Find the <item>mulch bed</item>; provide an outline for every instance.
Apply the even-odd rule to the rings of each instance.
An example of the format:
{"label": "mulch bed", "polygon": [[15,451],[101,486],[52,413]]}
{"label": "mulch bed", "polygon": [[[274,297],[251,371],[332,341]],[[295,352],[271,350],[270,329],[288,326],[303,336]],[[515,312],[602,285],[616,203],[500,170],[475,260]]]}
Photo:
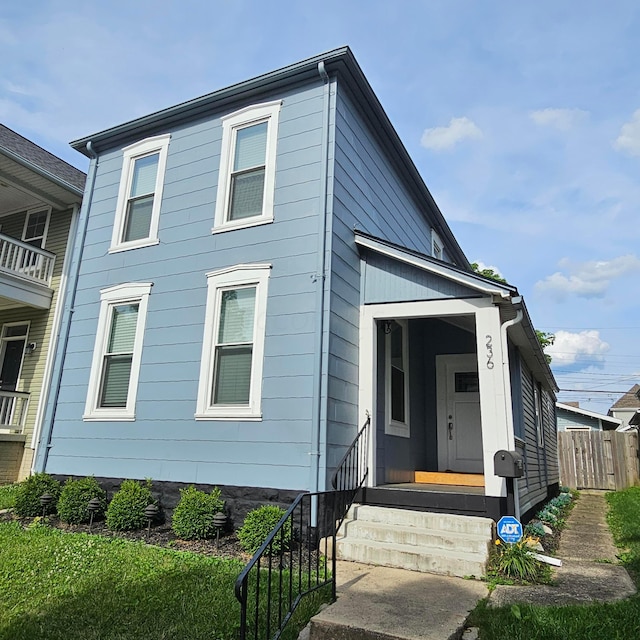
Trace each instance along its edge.
{"label": "mulch bed", "polygon": [[[182,540],[176,537],[168,523],[160,523],[152,525],[149,531],[146,529],[122,532],[109,530],[103,520],[94,521],[90,531],[89,524],[71,525],[63,522],[56,516],[46,516],[46,525],[68,532],[92,533],[91,534],[134,541],[140,541],[152,545],[182,551],[187,551],[212,556],[238,559],[246,563],[251,559],[251,555],[242,550],[235,532],[221,532],[219,539],[193,540]],[[0,521],[20,521],[26,528],[35,518],[17,518],[10,512],[0,514]]]}

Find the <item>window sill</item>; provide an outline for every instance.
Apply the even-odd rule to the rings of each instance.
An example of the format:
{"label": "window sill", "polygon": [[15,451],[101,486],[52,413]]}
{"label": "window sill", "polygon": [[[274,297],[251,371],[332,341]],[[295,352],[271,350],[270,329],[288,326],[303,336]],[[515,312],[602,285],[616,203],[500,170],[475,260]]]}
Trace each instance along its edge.
{"label": "window sill", "polygon": [[388,435],[406,438],[410,438],[410,429],[409,425],[401,423],[395,422],[391,422],[386,424],[385,429],[385,434]]}
{"label": "window sill", "polygon": [[121,252],[139,248],[158,245],[160,242],[158,238],[152,239],[147,238],[143,240],[131,242],[109,247],[108,254]]}
{"label": "window sill", "polygon": [[246,412],[247,413],[231,413],[229,412],[221,413],[215,412],[217,413],[196,413],[194,416],[196,421],[250,421],[257,422],[262,421],[262,414],[260,413],[255,414]]}
{"label": "window sill", "polygon": [[83,414],[83,421],[88,422],[134,422],[136,418],[135,419],[135,414],[109,414],[106,413],[102,414]]}
{"label": "window sill", "polygon": [[235,222],[231,222],[212,227],[212,234],[223,233],[229,231],[257,226],[274,222],[274,216],[261,216],[254,218],[249,218]]}

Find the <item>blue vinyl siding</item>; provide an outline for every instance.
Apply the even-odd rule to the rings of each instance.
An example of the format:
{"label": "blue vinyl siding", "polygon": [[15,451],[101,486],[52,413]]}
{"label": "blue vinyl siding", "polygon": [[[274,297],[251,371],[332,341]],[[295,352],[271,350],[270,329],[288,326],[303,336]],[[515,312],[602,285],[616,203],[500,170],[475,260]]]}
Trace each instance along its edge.
{"label": "blue vinyl siding", "polygon": [[[322,107],[322,84],[318,82],[283,95],[265,96],[260,102],[283,99],[278,131],[274,223],[212,235],[220,158],[222,129],[219,117],[245,105],[231,106],[220,114],[171,130],[159,227],[160,245],[108,254],[123,158],[121,150],[108,151],[100,156],[58,405],[47,469],[51,473],[141,478],[307,490],[309,478],[315,336],[317,319],[315,275],[320,201]],[[206,272],[242,263],[270,263],[272,267],[268,288],[261,422],[223,421],[195,421],[195,415],[207,296]],[[135,422],[82,422],[98,318],[100,289],[126,282],[152,282],[142,353]]]}
{"label": "blue vinyl siding", "polygon": [[602,430],[600,420],[594,417],[579,414],[559,408],[557,410],[557,427],[558,431],[565,431],[569,427],[588,428],[592,430]]}
{"label": "blue vinyl siding", "polygon": [[336,96],[333,197],[333,213],[331,220],[330,318],[329,359],[334,363],[329,369],[328,392],[330,410],[327,425],[327,463],[329,475],[354,437],[358,426],[364,422],[365,415],[358,415],[358,371],[359,311],[362,300],[360,285],[360,256],[354,242],[354,228],[427,254],[431,253],[431,224],[426,203],[417,204],[376,139],[376,134],[369,129],[345,91],[339,87]]}

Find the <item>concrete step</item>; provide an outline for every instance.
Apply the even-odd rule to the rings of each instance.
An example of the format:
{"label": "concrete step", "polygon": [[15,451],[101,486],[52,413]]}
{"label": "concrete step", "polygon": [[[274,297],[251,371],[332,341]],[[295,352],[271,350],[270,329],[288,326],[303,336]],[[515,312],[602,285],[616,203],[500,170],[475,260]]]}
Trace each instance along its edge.
{"label": "concrete step", "polygon": [[399,568],[414,571],[461,577],[475,576],[480,577],[485,575],[486,567],[486,555],[482,560],[477,554],[441,549],[431,549],[424,547],[381,542],[371,540],[365,541],[354,539],[343,539],[337,542],[337,559],[364,563],[374,565]]}
{"label": "concrete step", "polygon": [[419,528],[414,526],[392,526],[376,522],[356,520],[345,520],[338,534],[338,539],[347,539],[369,540],[386,543],[400,544],[474,554],[480,554],[482,558],[486,557],[488,541],[487,536],[481,535]]}
{"label": "concrete step", "polygon": [[352,520],[367,521],[398,526],[414,527],[424,529],[483,536],[491,539],[494,523],[490,518],[408,510],[365,505],[354,504],[349,511],[347,519]]}
{"label": "concrete step", "polygon": [[342,525],[336,541],[336,558],[368,564],[463,577],[472,575],[477,577],[484,576],[492,537],[493,523],[492,519],[362,505],[354,505]]}

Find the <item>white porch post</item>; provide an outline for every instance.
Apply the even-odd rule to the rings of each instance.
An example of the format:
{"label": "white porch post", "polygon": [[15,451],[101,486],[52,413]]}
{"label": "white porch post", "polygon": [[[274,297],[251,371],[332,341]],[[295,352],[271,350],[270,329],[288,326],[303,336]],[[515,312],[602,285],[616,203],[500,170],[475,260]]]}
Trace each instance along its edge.
{"label": "white porch post", "polygon": [[369,474],[366,485],[370,487],[376,486],[376,467],[375,463],[377,418],[375,397],[377,356],[376,325],[375,315],[372,308],[362,305],[360,311],[359,348],[359,400],[358,429],[364,421],[366,412],[370,412],[371,420],[369,428],[369,441],[368,462]]}
{"label": "white porch post", "polygon": [[506,496],[506,483],[504,479],[494,475],[494,465],[493,460],[495,452],[501,449],[514,449],[513,436],[510,432],[507,413],[512,407],[505,405],[508,399],[505,395],[505,383],[503,362],[505,361],[502,346],[499,308],[492,306],[476,310],[476,332],[480,397],[485,485],[485,495],[490,496]]}

